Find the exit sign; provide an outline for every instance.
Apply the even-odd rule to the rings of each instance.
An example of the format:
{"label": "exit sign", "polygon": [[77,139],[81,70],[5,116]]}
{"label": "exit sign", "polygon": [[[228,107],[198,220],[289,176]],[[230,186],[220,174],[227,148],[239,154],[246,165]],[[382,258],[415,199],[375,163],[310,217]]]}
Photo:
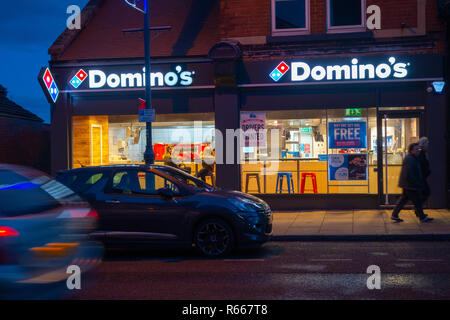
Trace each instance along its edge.
{"label": "exit sign", "polygon": [[362,114],[361,108],[348,108],[350,109],[345,109],[345,116],[361,116]]}
{"label": "exit sign", "polygon": [[301,133],[312,133],[312,128],[310,127],[301,127],[300,130]]}

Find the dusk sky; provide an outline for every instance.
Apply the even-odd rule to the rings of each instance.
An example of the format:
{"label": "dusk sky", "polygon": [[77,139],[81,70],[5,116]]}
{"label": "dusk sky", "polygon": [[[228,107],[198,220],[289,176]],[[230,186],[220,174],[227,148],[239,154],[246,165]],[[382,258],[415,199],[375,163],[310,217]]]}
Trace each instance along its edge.
{"label": "dusk sky", "polygon": [[78,5],[82,9],[89,0],[30,0],[12,1],[6,0],[2,2],[0,13],[0,84],[8,89],[8,97],[19,105],[41,117],[46,123],[50,123],[50,107],[37,80],[37,76],[41,67],[48,66],[49,59],[48,48],[66,28],[66,21],[69,16],[66,12],[68,5]]}

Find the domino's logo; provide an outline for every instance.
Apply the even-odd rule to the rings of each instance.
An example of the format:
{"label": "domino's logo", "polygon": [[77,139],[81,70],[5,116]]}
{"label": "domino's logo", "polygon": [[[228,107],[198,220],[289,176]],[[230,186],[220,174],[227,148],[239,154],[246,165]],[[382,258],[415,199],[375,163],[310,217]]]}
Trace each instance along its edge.
{"label": "domino's logo", "polygon": [[53,102],[56,103],[57,99],[59,95],[59,90],[57,86],[53,76],[50,71],[47,67],[43,75],[43,79],[42,79],[49,94]]}
{"label": "domino's logo", "polygon": [[76,89],[77,88],[82,84],[87,77],[88,76],[86,72],[82,69],[80,69],[76,74],[70,81],[69,83]]}
{"label": "domino's logo", "polygon": [[269,76],[276,82],[280,80],[287,72],[289,69],[289,67],[283,60],[270,74]]}

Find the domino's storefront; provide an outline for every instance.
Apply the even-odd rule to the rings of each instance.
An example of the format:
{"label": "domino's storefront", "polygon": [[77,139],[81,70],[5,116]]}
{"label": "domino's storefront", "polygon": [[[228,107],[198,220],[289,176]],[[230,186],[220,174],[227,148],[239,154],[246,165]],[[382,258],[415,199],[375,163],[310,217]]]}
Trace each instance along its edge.
{"label": "domino's storefront", "polygon": [[[229,56],[226,44],[214,47],[206,59],[184,59],[169,62],[157,61],[151,67],[152,105],[157,112],[153,126],[153,145],[157,163],[161,163],[165,153],[177,144],[184,144],[183,152],[175,154],[194,175],[202,168],[201,160],[215,151],[214,179],[210,181],[221,187],[252,193],[268,201],[274,209],[374,208],[380,205],[392,204],[401,191],[397,186],[402,160],[409,144],[426,135],[431,142],[429,155],[433,170],[430,180],[432,187],[431,207],[441,208],[446,206],[447,189],[446,120],[446,88],[443,82],[442,55],[389,55],[257,60],[244,59],[238,54]],[[54,170],[90,165],[142,163],[145,146],[145,124],[138,118],[139,98],[144,98],[144,76],[143,61],[137,60],[87,61],[72,64],[61,62],[55,63],[48,68],[58,89],[56,103],[51,100],[55,93],[46,82],[45,69],[41,72],[40,81],[52,104],[52,165]],[[226,139],[228,129],[238,130],[251,139]]]}
{"label": "domino's storefront", "polygon": [[430,180],[434,194],[428,206],[438,208],[446,207],[448,159],[446,153],[446,112],[445,85],[443,81],[443,57],[439,55],[397,55],[348,56],[307,59],[287,58],[282,60],[248,61],[239,75],[240,114],[253,114],[258,118],[264,119],[267,132],[257,144],[242,146],[246,159],[257,159],[262,161],[241,164],[241,187],[243,191],[258,193],[278,208],[296,209],[288,200],[298,198],[297,206],[303,208],[373,208],[381,205],[394,204],[401,191],[398,182],[402,161],[407,152],[408,145],[427,135],[431,142],[429,154],[433,170]]}

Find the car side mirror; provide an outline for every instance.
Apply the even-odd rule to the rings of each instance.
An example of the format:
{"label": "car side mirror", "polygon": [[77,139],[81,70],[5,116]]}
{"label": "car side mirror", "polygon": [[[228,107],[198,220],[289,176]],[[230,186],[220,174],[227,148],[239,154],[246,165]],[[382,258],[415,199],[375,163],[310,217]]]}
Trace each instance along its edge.
{"label": "car side mirror", "polygon": [[157,190],[157,191],[160,196],[164,198],[173,198],[174,194],[174,192],[169,188],[161,188]]}

